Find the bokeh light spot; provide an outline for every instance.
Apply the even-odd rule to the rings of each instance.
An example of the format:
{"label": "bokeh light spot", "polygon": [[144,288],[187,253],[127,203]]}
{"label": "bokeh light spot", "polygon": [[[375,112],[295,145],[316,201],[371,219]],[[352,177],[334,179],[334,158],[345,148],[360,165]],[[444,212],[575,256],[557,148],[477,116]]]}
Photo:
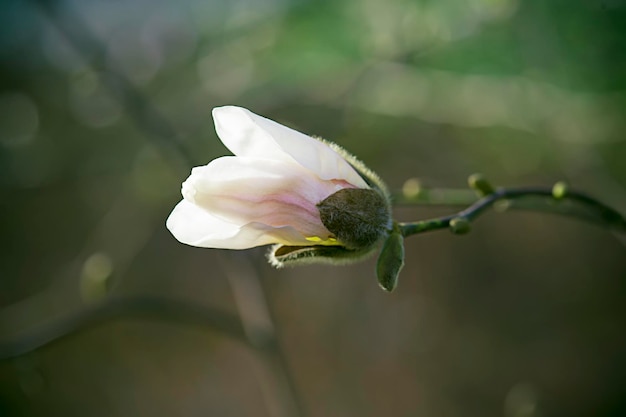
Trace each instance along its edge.
{"label": "bokeh light spot", "polygon": [[112,260],[107,254],[100,252],[96,252],[87,258],[83,265],[80,283],[80,287],[82,299],[87,302],[97,301],[106,295],[108,291],[108,282],[113,272],[113,264]]}
{"label": "bokeh light spot", "polygon": [[505,417],[532,417],[537,415],[537,394],[535,388],[529,383],[522,382],[513,386],[506,395],[505,402]]}
{"label": "bokeh light spot", "polygon": [[100,128],[115,124],[120,118],[122,114],[122,110],[120,104],[105,89],[99,77],[96,73],[90,71],[86,71],[78,74],[72,81],[70,92],[70,103],[74,116],[81,122],[89,127]]}
{"label": "bokeh light spot", "polygon": [[10,147],[18,146],[26,144],[32,140],[39,128],[39,113],[36,105],[31,98],[22,93],[5,93],[0,96],[0,142],[3,146]]}

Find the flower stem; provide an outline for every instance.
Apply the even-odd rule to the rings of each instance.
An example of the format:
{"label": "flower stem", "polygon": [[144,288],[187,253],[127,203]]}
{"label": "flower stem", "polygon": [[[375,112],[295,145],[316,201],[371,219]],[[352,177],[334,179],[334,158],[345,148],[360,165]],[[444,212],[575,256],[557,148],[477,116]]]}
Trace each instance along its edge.
{"label": "flower stem", "polygon": [[[398,224],[403,235],[408,236],[425,232],[449,228],[455,233],[460,234],[469,231],[469,224],[490,208],[495,206],[501,210],[519,209],[545,212],[568,216],[600,225],[621,233],[626,233],[626,219],[617,211],[584,193],[564,189],[560,182],[557,187],[539,187],[499,188],[479,199],[475,196],[467,208],[455,214],[421,221]],[[461,197],[469,199],[469,195],[458,190],[449,190],[455,198],[450,205],[459,205]],[[446,196],[448,190],[438,190],[437,196]],[[445,200],[440,198],[435,204],[446,205]]]}

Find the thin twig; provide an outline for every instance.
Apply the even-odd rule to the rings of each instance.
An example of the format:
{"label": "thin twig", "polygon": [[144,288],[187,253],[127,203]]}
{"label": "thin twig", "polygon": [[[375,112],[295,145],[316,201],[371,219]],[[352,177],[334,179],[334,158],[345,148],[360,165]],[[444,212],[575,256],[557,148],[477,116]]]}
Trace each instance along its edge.
{"label": "thin twig", "polygon": [[[500,188],[478,200],[465,209],[455,214],[421,221],[398,224],[403,236],[407,236],[451,227],[452,223],[458,219],[470,223],[500,201],[505,201],[509,204],[505,208],[510,208],[539,211],[571,216],[587,221],[602,225],[617,232],[626,232],[626,220],[620,213],[595,199],[583,193],[575,191],[567,191],[561,198],[555,198],[551,187],[524,187],[522,188]],[[538,206],[518,204],[525,199],[538,197],[551,205],[544,205]],[[578,206],[570,206],[574,203]]]}

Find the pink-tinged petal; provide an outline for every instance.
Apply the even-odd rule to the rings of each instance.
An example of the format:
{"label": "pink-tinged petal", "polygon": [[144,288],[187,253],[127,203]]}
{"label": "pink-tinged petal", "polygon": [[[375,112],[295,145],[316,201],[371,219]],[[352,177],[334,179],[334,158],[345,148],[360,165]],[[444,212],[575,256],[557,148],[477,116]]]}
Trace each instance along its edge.
{"label": "pink-tinged petal", "polygon": [[292,162],[240,157],[223,157],[215,160],[206,166],[194,168],[191,175],[183,185],[182,193],[185,199],[199,206],[216,217],[233,224],[242,225],[250,223],[260,223],[276,228],[290,226],[299,231],[302,236],[326,239],[332,235],[323,225],[316,205],[330,195],[343,188],[353,187],[345,181],[323,181],[302,167]]}
{"label": "pink-tinged petal", "polygon": [[285,161],[294,161],[313,172],[320,178],[324,180],[344,180],[360,188],[368,188],[367,184],[345,159],[327,145],[320,141],[268,119],[257,115],[244,108],[233,106],[226,106],[213,109],[213,116],[217,134],[228,149],[238,156],[260,158]]}
{"label": "pink-tinged petal", "polygon": [[226,222],[211,215],[205,210],[183,199],[174,209],[167,220],[166,225],[175,238],[181,242],[193,246],[211,248],[234,249],[246,249],[259,246],[277,243],[292,244],[307,244],[307,240],[291,227],[277,228],[258,223],[251,223],[241,226]]}

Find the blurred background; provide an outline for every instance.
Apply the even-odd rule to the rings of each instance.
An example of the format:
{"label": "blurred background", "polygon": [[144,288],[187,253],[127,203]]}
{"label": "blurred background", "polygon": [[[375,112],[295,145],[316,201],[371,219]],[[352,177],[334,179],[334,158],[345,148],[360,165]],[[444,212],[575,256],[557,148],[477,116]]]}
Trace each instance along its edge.
{"label": "blurred background", "polygon": [[[312,266],[275,271],[264,262],[265,247],[241,252],[191,248],[176,242],[163,225],[191,168],[228,153],[215,135],[210,108],[233,103],[302,131],[331,139],[357,155],[397,190],[411,176],[432,187],[464,187],[468,174],[481,171],[497,185],[548,185],[563,179],[625,213],[626,205],[626,2],[622,0],[468,0],[221,0],[4,0],[0,8],[0,327],[0,416],[626,416],[626,246],[604,229],[564,218],[521,212],[485,215],[468,236],[458,237],[445,231],[408,238],[406,265],[395,293],[381,292],[375,278],[375,259],[347,267]],[[113,306],[108,320],[91,320],[110,297],[148,297],[179,302],[127,310]],[[451,213],[451,208],[398,207],[395,217],[407,221]],[[41,342],[69,332],[68,336],[33,350]],[[183,306],[195,306],[187,318],[177,319]]]}

